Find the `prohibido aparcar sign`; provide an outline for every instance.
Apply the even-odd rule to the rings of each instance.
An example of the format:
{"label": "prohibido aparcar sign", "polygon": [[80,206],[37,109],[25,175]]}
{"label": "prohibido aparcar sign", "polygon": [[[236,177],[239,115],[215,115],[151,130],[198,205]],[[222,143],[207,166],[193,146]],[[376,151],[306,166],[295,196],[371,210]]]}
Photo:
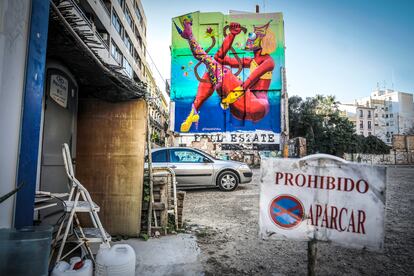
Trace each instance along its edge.
{"label": "prohibido aparcar sign", "polygon": [[351,163],[337,157],[323,154],[318,154],[299,159],[282,159],[270,158],[262,160],[261,167],[260,224],[260,233],[262,238],[291,239],[306,241],[315,240],[333,242],[342,246],[375,250],[379,250],[383,248],[386,174],[386,168],[362,164]]}

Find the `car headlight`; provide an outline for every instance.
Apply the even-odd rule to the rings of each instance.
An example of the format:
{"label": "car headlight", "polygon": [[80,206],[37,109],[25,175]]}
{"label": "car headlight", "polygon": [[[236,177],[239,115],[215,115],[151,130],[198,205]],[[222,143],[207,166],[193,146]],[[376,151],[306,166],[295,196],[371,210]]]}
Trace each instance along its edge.
{"label": "car headlight", "polygon": [[250,168],[247,164],[243,164],[238,168],[241,169],[246,170],[250,170]]}

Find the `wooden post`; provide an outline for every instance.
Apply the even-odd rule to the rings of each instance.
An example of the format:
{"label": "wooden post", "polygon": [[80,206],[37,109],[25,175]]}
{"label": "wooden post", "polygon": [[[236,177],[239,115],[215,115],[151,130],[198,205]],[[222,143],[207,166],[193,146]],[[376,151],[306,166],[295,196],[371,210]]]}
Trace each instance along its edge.
{"label": "wooden post", "polygon": [[312,241],[308,241],[308,276],[316,276],[315,271],[317,256],[317,241],[314,239],[310,240]]}

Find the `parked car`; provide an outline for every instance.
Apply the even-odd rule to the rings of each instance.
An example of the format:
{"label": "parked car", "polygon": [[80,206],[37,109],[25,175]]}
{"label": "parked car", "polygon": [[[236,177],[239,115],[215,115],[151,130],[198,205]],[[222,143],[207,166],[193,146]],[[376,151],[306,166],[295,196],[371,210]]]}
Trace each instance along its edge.
{"label": "parked car", "polygon": [[182,188],[209,187],[217,186],[224,191],[233,191],[242,183],[249,183],[252,179],[252,172],[248,165],[244,163],[235,161],[217,159],[207,153],[197,149],[182,147],[172,147],[170,148],[157,148],[152,150],[152,163],[153,167],[168,167],[174,170],[176,174],[177,187]]}

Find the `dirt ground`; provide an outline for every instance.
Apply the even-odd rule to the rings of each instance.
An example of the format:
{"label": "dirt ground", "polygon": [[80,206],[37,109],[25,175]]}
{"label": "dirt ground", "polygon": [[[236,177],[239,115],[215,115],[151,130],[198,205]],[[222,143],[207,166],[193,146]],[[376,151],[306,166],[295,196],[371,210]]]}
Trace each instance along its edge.
{"label": "dirt ground", "polygon": [[[184,217],[186,221],[188,230],[196,234],[201,252],[201,256],[206,275],[305,275],[307,271],[307,243],[292,241],[264,241],[258,238],[259,195],[259,170],[254,172],[254,179],[252,183],[243,185],[233,192],[222,192],[215,189],[187,191]],[[388,170],[388,177],[386,206],[385,245],[384,252],[376,253],[344,248],[324,243],[318,243],[317,275],[414,275],[414,168],[390,168]]]}

